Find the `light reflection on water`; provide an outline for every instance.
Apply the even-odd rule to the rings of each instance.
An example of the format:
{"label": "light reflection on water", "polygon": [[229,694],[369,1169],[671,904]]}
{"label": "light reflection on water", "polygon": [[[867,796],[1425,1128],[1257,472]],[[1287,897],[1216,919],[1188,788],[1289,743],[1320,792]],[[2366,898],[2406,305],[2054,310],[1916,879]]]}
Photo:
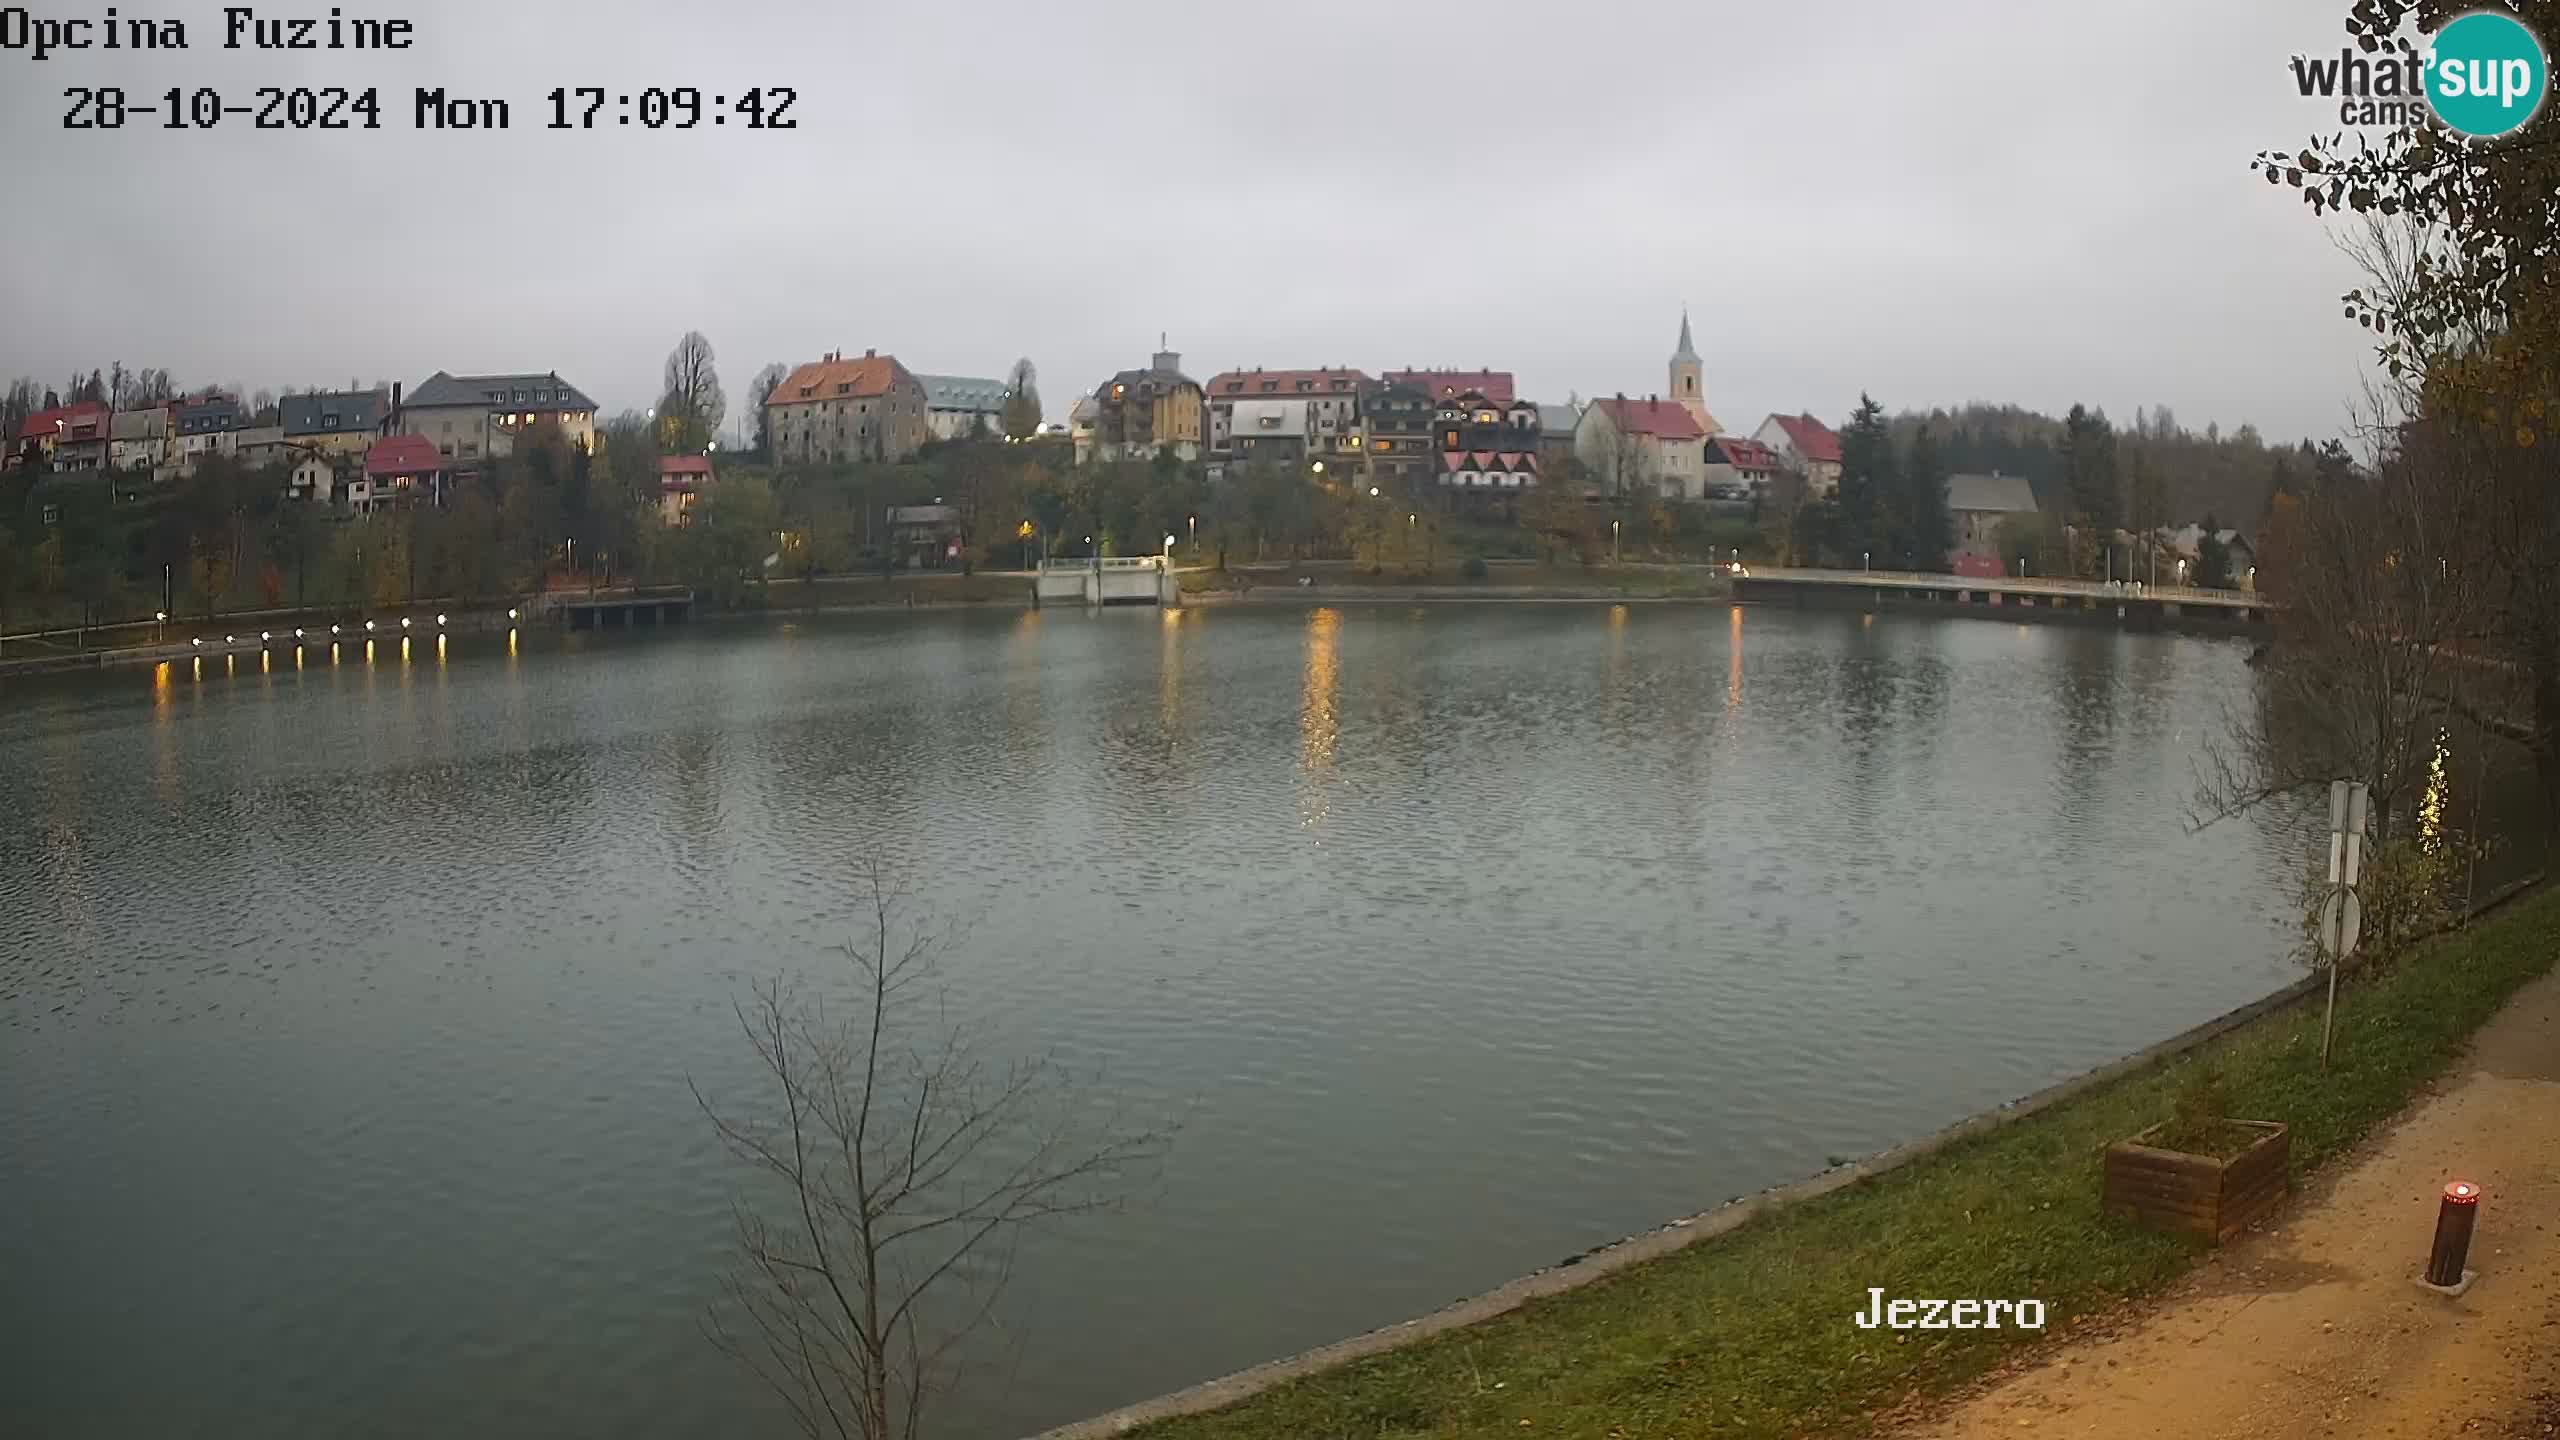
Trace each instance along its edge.
{"label": "light reflection on water", "polygon": [[776,967],[817,968],[857,914],[846,876],[867,843],[888,845],[960,930],[954,1006],[1109,1082],[1115,1100],[1185,1121],[1162,1181],[1136,1205],[1025,1249],[998,1344],[947,1416],[952,1435],[1010,1435],[1413,1314],[1627,1232],[1903,1139],[2137,1047],[2282,983],[2296,853],[2248,823],[2185,831],[2192,756],[2246,672],[2233,645],[2087,629],[1693,607],[1410,607],[932,615],[640,635],[439,636],[432,668],[370,641],[325,665],[139,672],[14,691],[0,715],[0,854],[0,977],[0,1161],[14,1214],[0,1232],[1,1434],[782,1434],[779,1418],[700,1337],[737,1185],[686,1091],[747,1081],[730,1001]]}

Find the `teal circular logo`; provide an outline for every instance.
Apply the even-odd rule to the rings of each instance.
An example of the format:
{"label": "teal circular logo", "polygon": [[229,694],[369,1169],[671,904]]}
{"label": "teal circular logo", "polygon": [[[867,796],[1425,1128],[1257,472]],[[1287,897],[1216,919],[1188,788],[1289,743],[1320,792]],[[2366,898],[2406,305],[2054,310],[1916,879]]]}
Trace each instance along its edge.
{"label": "teal circular logo", "polygon": [[2460,17],[2437,33],[2425,66],[2425,95],[2430,108],[2445,125],[2466,136],[2484,139],[2505,135],[2521,127],[2536,114],[2548,90],[2549,75],[2546,54],[2530,30],[2510,15],[2485,10]]}

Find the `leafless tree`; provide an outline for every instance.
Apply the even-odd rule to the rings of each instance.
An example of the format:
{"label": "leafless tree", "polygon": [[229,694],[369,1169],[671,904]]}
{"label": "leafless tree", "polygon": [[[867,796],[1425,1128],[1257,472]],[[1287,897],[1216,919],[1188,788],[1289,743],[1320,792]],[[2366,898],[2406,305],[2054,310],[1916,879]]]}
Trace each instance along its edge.
{"label": "leafless tree", "polygon": [[717,375],[713,347],[700,331],[688,331],[667,358],[664,375],[665,398],[661,402],[661,421],[668,426],[672,448],[682,451],[698,451],[717,434],[725,414],[726,400]]}
{"label": "leafless tree", "polygon": [[1023,1226],[1114,1206],[1131,1172],[1161,1154],[1166,1132],[1081,1123],[1065,1070],[1049,1059],[993,1060],[983,1036],[948,1019],[936,960],[949,935],[909,919],[909,893],[883,861],[863,865],[873,923],[844,949],[858,992],[848,1011],[778,979],[760,984],[737,1017],[765,1072],[765,1104],[753,1110],[720,1107],[694,1090],[726,1146],[762,1178],[761,1195],[737,1206],[741,1258],[709,1320],[711,1338],[780,1396],[804,1435],[849,1440],[913,1440],[929,1401],[956,1377],[958,1343],[988,1318]]}
{"label": "leafless tree", "polygon": [[1042,403],[1038,392],[1036,369],[1031,360],[1026,357],[1017,360],[1008,375],[1002,421],[1004,433],[1013,439],[1027,439],[1037,434],[1043,417]]}
{"label": "leafless tree", "polygon": [[2471,652],[2490,620],[2491,596],[2482,544],[2490,523],[2489,500],[2457,438],[2430,424],[2403,426],[2396,447],[2372,472],[2335,476],[2298,501],[2281,505],[2262,540],[2260,569],[2279,607],[2253,696],[2231,715],[2225,736],[2207,740],[2191,820],[2200,825],[2347,777],[2369,785],[2374,842],[2387,845],[2412,814],[2408,802],[2425,780],[2446,715],[2474,703],[2483,666]]}
{"label": "leafless tree", "polygon": [[771,454],[770,412],[767,408],[773,394],[790,372],[786,365],[776,362],[768,364],[758,371],[751,382],[749,394],[755,409],[753,428],[753,441],[756,451],[769,459]]}

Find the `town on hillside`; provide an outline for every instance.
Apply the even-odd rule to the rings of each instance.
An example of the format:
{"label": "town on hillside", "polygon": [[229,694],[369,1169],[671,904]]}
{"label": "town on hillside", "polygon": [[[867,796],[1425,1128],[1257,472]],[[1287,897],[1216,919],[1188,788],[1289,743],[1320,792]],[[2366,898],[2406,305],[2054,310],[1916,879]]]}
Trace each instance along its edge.
{"label": "town on hillside", "polygon": [[245,397],[218,389],[176,392],[164,370],[94,372],[57,392],[20,379],[1,404],[0,550],[21,557],[0,574],[0,617],[72,602],[86,623],[122,610],[210,613],[246,602],[337,603],[621,580],[682,580],[729,592],[763,578],[867,570],[1019,568],[1044,558],[1185,548],[1185,564],[1330,555],[1413,571],[1478,557],[1819,565],[1987,576],[2053,574],[2250,589],[2256,580],[2251,528],[2288,487],[2347,461],[2342,452],[2265,446],[2252,431],[2189,433],[2160,408],[2121,428],[2082,406],[2060,421],[2008,406],[1888,416],[1872,402],[1834,421],[1800,410],[1734,430],[1710,408],[1707,368],[1685,312],[1657,393],[1533,398],[1502,369],[1238,366],[1195,380],[1169,345],[1078,392],[1062,424],[1047,421],[1028,360],[1001,377],[920,373],[875,348],[764,368],[724,452],[726,402],[709,341],[689,333],[669,357],[660,404],[612,418],[558,371],[432,375],[419,382]]}

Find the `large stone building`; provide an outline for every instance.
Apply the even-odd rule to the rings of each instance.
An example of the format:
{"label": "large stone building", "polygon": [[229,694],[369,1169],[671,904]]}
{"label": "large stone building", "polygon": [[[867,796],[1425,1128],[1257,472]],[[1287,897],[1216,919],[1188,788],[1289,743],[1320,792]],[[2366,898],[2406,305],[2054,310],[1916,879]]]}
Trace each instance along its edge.
{"label": "large stone building", "polygon": [[1184,461],[1200,460],[1204,452],[1206,425],[1205,391],[1200,384],[1181,373],[1179,353],[1160,348],[1146,369],[1123,370],[1103,383],[1094,391],[1095,411],[1090,457],[1101,461],[1150,459],[1166,449]]}
{"label": "large stone building", "polygon": [[867,350],[857,359],[833,351],[817,362],[801,365],[776,387],[766,401],[769,434],[775,458],[788,463],[842,463],[860,461],[899,461],[913,456],[931,434],[930,406],[924,384],[893,357]]}
{"label": "large stone building", "polygon": [[594,402],[555,373],[458,376],[440,370],[404,396],[395,391],[394,417],[387,434],[421,436],[434,444],[438,457],[455,473],[470,473],[483,463],[513,454],[517,438],[543,423],[556,423],[569,443],[582,450],[592,450],[597,408]]}

